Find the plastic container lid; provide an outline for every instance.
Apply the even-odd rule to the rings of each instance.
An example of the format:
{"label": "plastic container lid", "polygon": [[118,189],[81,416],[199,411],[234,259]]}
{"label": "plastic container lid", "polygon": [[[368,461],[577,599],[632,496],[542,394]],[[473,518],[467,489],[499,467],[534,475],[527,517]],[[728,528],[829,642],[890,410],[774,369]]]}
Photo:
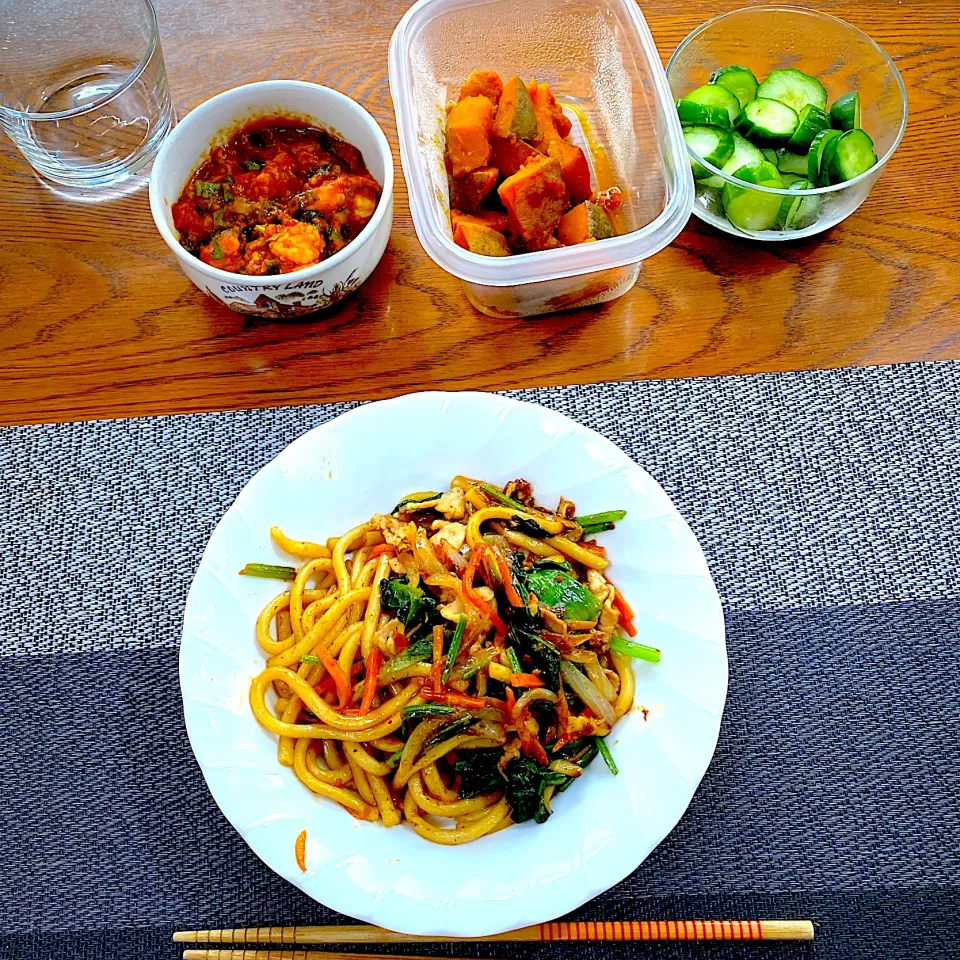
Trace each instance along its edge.
{"label": "plastic container lid", "polygon": [[[420,0],[403,16],[390,41],[389,80],[397,118],[401,158],[416,234],[427,253],[442,268],[464,281],[492,286],[508,286],[564,278],[635,263],[659,251],[675,238],[689,218],[694,200],[692,176],[681,129],[659,55],[642,14],[633,0],[607,0],[603,4],[566,0]],[[454,244],[451,233],[447,179],[444,162],[446,104],[472,69],[495,69],[505,78],[513,75],[548,82],[575,127],[570,138],[584,148],[591,163],[595,187],[619,186],[624,193],[619,236],[593,243],[498,258],[476,255]]]}

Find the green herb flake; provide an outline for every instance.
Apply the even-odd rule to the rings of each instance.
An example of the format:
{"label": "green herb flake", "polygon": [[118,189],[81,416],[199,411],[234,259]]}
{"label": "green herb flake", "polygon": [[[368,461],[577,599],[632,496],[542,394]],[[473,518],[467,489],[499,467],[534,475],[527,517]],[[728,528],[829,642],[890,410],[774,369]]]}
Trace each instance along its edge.
{"label": "green herb flake", "polygon": [[609,643],[609,649],[622,655],[655,663],[661,662],[661,651],[657,648],[632,641],[620,636],[612,637]]}
{"label": "green herb flake", "polygon": [[247,563],[243,569],[239,571],[239,575],[254,577],[289,581],[293,581],[296,576],[296,569],[291,566],[287,566],[253,563]]}
{"label": "green herb flake", "polygon": [[254,172],[263,169],[264,165],[263,163],[254,159],[249,159],[242,162],[243,169],[249,172]]}
{"label": "green herb flake", "polygon": [[221,185],[215,182],[196,180],[194,183],[195,196],[205,199],[215,199],[221,197]]}
{"label": "green herb flake", "polygon": [[307,654],[300,657],[301,663],[307,663],[305,664],[317,665],[321,663],[321,661],[316,655],[312,654]]}
{"label": "green herb flake", "polygon": [[451,706],[439,704],[416,704],[404,706],[401,711],[404,719],[424,719],[448,716],[455,714],[455,709]]}
{"label": "green herb flake", "polygon": [[457,658],[464,633],[466,624],[466,616],[461,614],[458,620],[447,655],[447,662],[442,675],[442,682],[446,685]]}
{"label": "green herb flake", "polygon": [[606,738],[596,737],[596,744],[600,754],[609,770],[614,775],[618,775],[618,768],[614,760],[605,739]]}
{"label": "green herb flake", "polygon": [[216,260],[220,260],[224,259],[224,255],[220,246],[218,237],[214,237],[211,243],[211,259]]}

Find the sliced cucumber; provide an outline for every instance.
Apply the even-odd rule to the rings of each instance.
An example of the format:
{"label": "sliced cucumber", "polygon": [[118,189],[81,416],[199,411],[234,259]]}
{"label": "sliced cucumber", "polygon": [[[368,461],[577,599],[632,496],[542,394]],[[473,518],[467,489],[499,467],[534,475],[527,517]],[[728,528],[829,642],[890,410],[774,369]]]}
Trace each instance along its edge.
{"label": "sliced cucumber", "polygon": [[[734,171],[748,164],[765,160],[760,150],[736,132],[731,133],[734,143],[734,151],[730,158],[722,165],[721,169],[725,174],[733,175]],[[718,189],[722,189],[726,182],[721,176],[715,176],[709,179],[701,181],[703,185]]]}
{"label": "sliced cucumber", "polygon": [[758,98],[748,103],[743,109],[737,121],[737,130],[757,145],[770,145],[777,146],[785,144],[796,130],[798,123],[798,114],[793,109],[777,100]]}
{"label": "sliced cucumber", "polygon": [[[754,190],[748,186],[740,187],[727,182],[722,190],[724,209],[728,220],[740,229],[751,232],[771,229],[775,224],[781,205],[781,196],[777,194],[769,194]],[[747,184],[755,184],[767,187],[782,188],[782,182],[776,168],[765,159],[742,167],[733,172],[733,176]]]}
{"label": "sliced cucumber", "polygon": [[831,141],[841,136],[841,132],[829,128],[822,131],[814,138],[807,156],[807,175],[810,182],[816,184],[825,185],[826,181],[821,181],[821,174],[826,172],[823,162],[825,150]]}
{"label": "sliced cucumber", "polygon": [[761,152],[764,158],[775,166],[777,165],[777,152],[771,148],[761,148]]}
{"label": "sliced cucumber", "polygon": [[806,104],[799,113],[799,122],[796,130],[787,143],[788,148],[798,154],[806,154],[816,134],[831,126],[831,117],[820,108],[811,104]]}
{"label": "sliced cucumber", "polygon": [[859,93],[854,91],[838,98],[830,108],[830,122],[834,128],[846,131],[860,128],[860,104]]}
{"label": "sliced cucumber", "polygon": [[681,99],[676,101],[676,108],[682,125],[708,125],[723,129],[729,129],[729,114],[726,108],[712,105],[694,103],[686,100]]}
{"label": "sliced cucumber", "polygon": [[785,104],[798,113],[809,103],[823,110],[827,103],[827,91],[818,80],[795,68],[775,70],[758,86],[757,97],[777,100]]}
{"label": "sliced cucumber", "polygon": [[[814,223],[819,215],[820,207],[820,198],[817,194],[794,197],[789,196],[783,198],[776,220],[776,227],[780,229],[801,229]],[[806,180],[800,179],[788,188],[800,192],[811,189],[812,185]]]}
{"label": "sliced cucumber", "polygon": [[[712,125],[726,127],[733,127],[741,110],[740,103],[736,96],[724,87],[712,84],[707,84],[696,89],[677,102],[677,107],[681,122]],[[728,115],[727,123],[720,123],[704,119],[696,119],[696,117],[705,115],[697,111],[695,107],[724,108]]]}
{"label": "sliced cucumber", "polygon": [[806,179],[808,172],[808,164],[806,154],[800,156],[793,152],[788,148],[783,148],[777,152],[777,165],[781,174],[787,173],[800,175]]}
{"label": "sliced cucumber", "polygon": [[808,183],[806,177],[798,174],[780,171],[781,180],[785,188],[790,189],[796,184],[804,184]]}
{"label": "sliced cucumber", "polygon": [[845,132],[833,139],[834,149],[828,154],[824,153],[824,163],[831,183],[841,183],[859,176],[874,166],[878,161],[871,138],[862,129],[854,129]]}
{"label": "sliced cucumber", "polygon": [[721,86],[732,92],[738,98],[741,108],[756,97],[758,82],[754,74],[747,68],[737,65],[731,65],[720,68],[711,75],[709,83]]}
{"label": "sliced cucumber", "polygon": [[[685,127],[683,132],[686,144],[697,156],[717,167],[721,167],[734,153],[734,142],[733,135],[730,131],[713,126],[694,125]],[[716,175],[691,157],[694,180],[703,180]]]}

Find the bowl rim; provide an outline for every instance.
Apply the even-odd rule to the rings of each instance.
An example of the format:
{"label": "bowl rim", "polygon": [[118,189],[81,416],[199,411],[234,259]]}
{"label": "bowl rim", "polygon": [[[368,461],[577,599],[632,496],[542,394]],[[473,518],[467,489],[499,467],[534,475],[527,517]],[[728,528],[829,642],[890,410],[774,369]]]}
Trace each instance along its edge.
{"label": "bowl rim", "polygon": [[[289,283],[293,279],[304,280],[316,277],[343,264],[371,240],[392,206],[394,174],[393,154],[379,123],[362,105],[345,94],[332,88],[306,81],[279,79],[253,82],[229,88],[197,105],[177,124],[165,140],[151,170],[149,189],[150,208],[156,226],[164,240],[182,264],[187,264],[212,279],[228,284],[249,283],[271,287]],[[179,137],[183,130],[202,122],[202,118],[223,101],[236,98],[243,102],[244,96],[237,98],[238,93],[250,93],[265,89],[275,90],[280,97],[285,89],[305,89],[328,100],[337,100],[358,115],[371,131],[384,164],[384,173],[380,199],[373,215],[355,239],[331,257],[318,263],[283,274],[259,276],[235,273],[211,266],[186,251],[163,216],[169,206],[162,195],[159,183],[159,174],[168,158],[176,152]],[[212,132],[206,149],[212,147],[217,138]],[[284,106],[278,102],[275,110],[282,111]]]}
{"label": "bowl rim", "polygon": [[856,177],[841,183],[801,191],[750,184],[724,173],[685,144],[690,157],[727,183],[757,192],[785,196],[795,196],[824,195],[842,191],[870,177],[878,175],[900,144],[906,128],[908,119],[908,104],[906,88],[901,75],[892,58],[880,45],[859,28],[840,18],[818,10],[789,5],[768,5],[744,7],[715,16],[701,24],[688,34],[676,48],[667,63],[665,71],[669,83],[671,67],[685,46],[720,20],[746,13],[759,14],[777,12],[802,14],[833,22],[857,34],[881,55],[896,82],[901,95],[902,111],[900,125],[892,144],[874,166]]}

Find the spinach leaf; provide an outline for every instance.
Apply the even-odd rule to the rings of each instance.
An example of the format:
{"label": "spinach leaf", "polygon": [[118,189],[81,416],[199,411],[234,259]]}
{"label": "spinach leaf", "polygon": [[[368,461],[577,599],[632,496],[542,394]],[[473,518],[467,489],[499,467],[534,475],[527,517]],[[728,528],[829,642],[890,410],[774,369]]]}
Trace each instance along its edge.
{"label": "spinach leaf", "polygon": [[424,753],[432,747],[466,731],[471,726],[477,721],[474,717],[468,715],[453,720],[438,730],[424,742],[422,749]]}
{"label": "spinach leaf", "polygon": [[544,823],[550,815],[543,802],[544,792],[547,786],[559,786],[569,777],[553,772],[528,757],[518,757],[507,764],[506,771],[507,780],[506,797],[511,808],[511,818],[518,823],[533,819],[537,823]]}
{"label": "spinach leaf", "polygon": [[542,527],[532,519],[525,517],[516,516],[511,518],[508,525],[519,532],[536,539],[545,539],[554,535]]}
{"label": "spinach leaf", "polygon": [[431,637],[423,637],[410,644],[406,649],[386,663],[381,669],[381,678],[387,678],[417,663],[431,659],[433,647]]}
{"label": "spinach leaf", "polygon": [[408,631],[412,628],[427,625],[441,625],[445,622],[439,611],[437,599],[431,594],[418,586],[414,588],[407,579],[392,578],[380,581],[381,603],[382,607],[394,613]]}
{"label": "spinach leaf", "polygon": [[598,618],[602,608],[602,602],[589,591],[587,587],[573,576],[569,566],[552,561],[538,561],[526,572],[525,585],[528,591],[536,595],[539,602],[561,619],[579,621],[594,621]]}
{"label": "spinach leaf", "polygon": [[[416,504],[431,501],[440,497],[439,493],[431,491],[424,491],[408,495],[400,500],[390,513],[396,514],[402,511],[406,513],[413,512]],[[331,235],[336,232],[332,230]]]}
{"label": "spinach leaf", "polygon": [[504,779],[498,765],[503,750],[495,748],[465,750],[461,754],[461,758],[454,763],[454,769],[460,776],[459,796],[463,799],[470,799],[503,787]]}
{"label": "spinach leaf", "polygon": [[535,632],[524,628],[516,624],[512,624],[508,633],[506,643],[508,648],[514,649],[523,662],[524,657],[529,658],[533,669],[539,670],[541,676],[548,688],[555,691],[559,690],[560,678],[560,654],[555,646]]}
{"label": "spinach leaf", "polygon": [[[600,753],[597,743],[597,738],[591,737],[586,737],[573,741],[554,753],[548,754],[555,759],[565,759],[577,764],[582,768],[586,768]],[[565,782],[556,787],[554,795],[562,793],[573,783],[575,778],[566,778]]]}

